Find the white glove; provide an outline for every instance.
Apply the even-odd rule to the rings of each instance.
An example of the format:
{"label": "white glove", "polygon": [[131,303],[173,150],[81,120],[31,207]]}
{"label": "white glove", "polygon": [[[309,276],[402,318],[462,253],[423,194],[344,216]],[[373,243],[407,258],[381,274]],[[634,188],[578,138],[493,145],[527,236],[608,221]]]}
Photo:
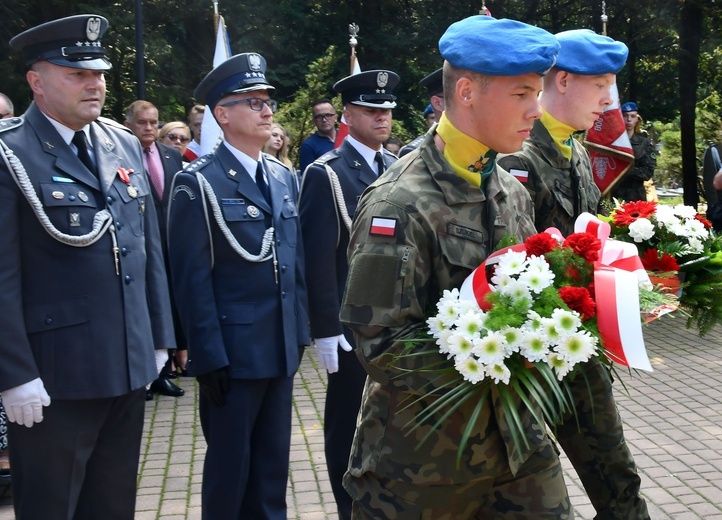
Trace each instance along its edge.
{"label": "white glove", "polygon": [[338,345],[345,351],[348,352],[352,350],[351,346],[343,335],[324,338],[316,338],[314,341],[319,364],[331,374],[338,371]]}
{"label": "white glove", "polygon": [[40,423],[43,419],[43,406],[50,406],[51,400],[40,378],[37,378],[29,382],[7,390],[2,392],[2,402],[6,412],[9,421],[14,422],[22,426],[32,427],[34,423]]}
{"label": "white glove", "polygon": [[158,374],[159,374],[165,365],[169,358],[168,355],[168,349],[156,349],[155,352],[155,361]]}

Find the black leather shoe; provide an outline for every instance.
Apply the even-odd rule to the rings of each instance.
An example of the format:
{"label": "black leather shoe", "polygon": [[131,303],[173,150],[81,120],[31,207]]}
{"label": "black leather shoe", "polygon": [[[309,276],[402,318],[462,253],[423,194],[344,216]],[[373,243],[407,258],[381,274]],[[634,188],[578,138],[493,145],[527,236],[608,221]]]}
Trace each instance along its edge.
{"label": "black leather shoe", "polygon": [[151,389],[147,389],[146,391],[145,398],[146,401],[150,401],[154,399],[155,392]]}
{"label": "black leather shoe", "polygon": [[169,379],[165,378],[157,378],[151,385],[151,390],[158,393],[162,395],[174,397],[179,397],[184,395],[184,390],[173,383]]}

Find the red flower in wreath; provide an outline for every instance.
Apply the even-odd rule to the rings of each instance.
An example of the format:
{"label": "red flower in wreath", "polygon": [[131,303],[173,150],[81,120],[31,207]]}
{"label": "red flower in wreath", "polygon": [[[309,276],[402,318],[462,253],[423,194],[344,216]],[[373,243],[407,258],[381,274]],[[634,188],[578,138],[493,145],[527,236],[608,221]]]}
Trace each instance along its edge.
{"label": "red flower in wreath", "polygon": [[634,201],[623,204],[620,208],[615,210],[612,216],[614,224],[618,226],[627,226],[635,221],[639,218],[649,218],[653,216],[656,210],[657,204],[656,202]]}
{"label": "red flower in wreath", "polygon": [[656,249],[651,248],[646,250],[641,258],[641,262],[646,270],[651,271],[662,272],[679,271],[680,267],[675,258],[664,252],[661,257]]}
{"label": "red flower in wreath", "polygon": [[558,243],[557,240],[547,233],[539,233],[526,239],[524,243],[526,251],[528,256],[540,256],[548,253],[558,247]]}
{"label": "red flower in wreath", "polygon": [[589,233],[573,233],[567,237],[563,243],[563,247],[568,247],[572,249],[575,254],[584,258],[587,262],[592,263],[599,259],[599,252],[601,248],[601,242],[597,237]]}
{"label": "red flower in wreath", "polygon": [[558,293],[562,299],[572,310],[576,311],[581,315],[582,321],[586,321],[595,315],[596,311],[596,305],[589,292],[586,288],[582,287],[567,286],[559,288]]}
{"label": "red flower in wreath", "polygon": [[701,214],[696,214],[694,218],[699,221],[703,224],[705,228],[709,229],[713,227],[711,222],[707,219]]}

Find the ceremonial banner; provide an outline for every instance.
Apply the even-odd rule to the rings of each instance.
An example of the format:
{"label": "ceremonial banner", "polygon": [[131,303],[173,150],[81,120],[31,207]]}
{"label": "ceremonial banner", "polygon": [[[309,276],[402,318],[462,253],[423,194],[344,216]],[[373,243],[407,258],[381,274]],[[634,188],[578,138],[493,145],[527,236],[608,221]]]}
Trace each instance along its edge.
{"label": "ceremonial banner", "polygon": [[[223,139],[221,130],[212,114],[210,107],[206,106],[203,119],[201,133],[201,156],[214,152],[217,147]],[[219,20],[216,44],[213,61],[213,67],[215,68],[232,56],[226,27],[222,15]]]}
{"label": "ceremonial banner", "polygon": [[634,163],[634,154],[624,123],[620,108],[619,97],[616,83],[611,88],[613,103],[607,107],[601,117],[595,121],[594,125],[585,135],[584,143],[590,154],[594,180],[603,195],[607,195],[616,183],[621,179],[623,175]]}

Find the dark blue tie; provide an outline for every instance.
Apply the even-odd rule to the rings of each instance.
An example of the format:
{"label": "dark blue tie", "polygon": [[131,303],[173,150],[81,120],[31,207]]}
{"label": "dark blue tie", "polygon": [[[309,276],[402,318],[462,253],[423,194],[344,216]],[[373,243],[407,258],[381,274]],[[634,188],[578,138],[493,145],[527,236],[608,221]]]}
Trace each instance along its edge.
{"label": "dark blue tie", "polygon": [[271,205],[271,200],[269,187],[265,180],[263,167],[260,161],[257,163],[257,167],[255,177],[256,183],[261,193],[264,197],[268,204]]}
{"label": "dark blue tie", "polygon": [[82,130],[75,133],[71,142],[75,145],[78,151],[77,156],[90,172],[97,176],[97,171],[95,165],[92,160],[89,153],[87,141],[85,133]]}

